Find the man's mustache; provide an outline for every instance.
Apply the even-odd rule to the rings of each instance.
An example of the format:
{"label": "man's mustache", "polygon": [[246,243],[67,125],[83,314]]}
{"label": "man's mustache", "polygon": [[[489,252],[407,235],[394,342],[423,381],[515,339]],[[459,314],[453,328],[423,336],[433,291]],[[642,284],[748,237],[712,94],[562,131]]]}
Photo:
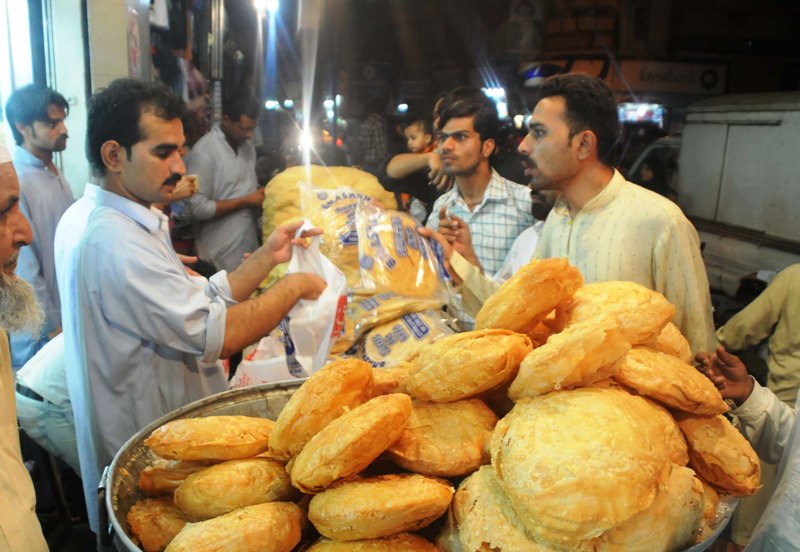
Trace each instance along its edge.
{"label": "man's mustache", "polygon": [[178,174],[173,174],[173,175],[166,179],[163,184],[164,186],[171,185],[175,185],[182,179],[182,175]]}

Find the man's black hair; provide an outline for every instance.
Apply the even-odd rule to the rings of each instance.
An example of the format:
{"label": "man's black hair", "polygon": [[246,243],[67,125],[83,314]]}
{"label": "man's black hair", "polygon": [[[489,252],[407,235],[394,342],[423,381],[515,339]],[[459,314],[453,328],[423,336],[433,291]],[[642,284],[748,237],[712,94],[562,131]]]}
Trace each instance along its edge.
{"label": "man's black hair", "polygon": [[105,88],[95,93],[89,101],[87,133],[87,156],[94,170],[100,174],[105,174],[106,170],[101,154],[101,147],[106,141],[114,140],[125,148],[129,159],[133,145],[144,138],[140,126],[140,120],[143,112],[151,112],[156,116],[168,121],[181,118],[185,114],[186,106],[182,99],[164,84],[157,82],[149,82],[128,78],[121,78],[113,81]]}
{"label": "man's black hair", "polygon": [[231,122],[238,122],[243,114],[257,121],[260,113],[261,105],[255,98],[250,95],[245,94],[241,94],[231,98],[224,103],[222,113],[228,116]]}
{"label": "man's black hair", "polygon": [[584,130],[590,130],[597,136],[597,158],[605,164],[619,137],[620,129],[616,101],[610,87],[601,79],[583,74],[565,74],[551,77],[543,82],[539,91],[540,99],[557,96],[564,97],[566,107],[565,114],[571,137]]}
{"label": "man's black hair", "polygon": [[495,103],[478,88],[467,86],[462,86],[451,91],[444,97],[439,110],[438,130],[442,129],[451,118],[473,117],[473,127],[480,137],[481,142],[490,139],[497,139],[500,125],[497,110]]}
{"label": "man's black hair", "polygon": [[32,125],[34,121],[49,122],[48,109],[51,104],[63,108],[67,114],[70,109],[65,98],[59,93],[43,85],[33,83],[18,89],[11,94],[6,104],[5,110],[6,118],[11,129],[16,145],[22,145],[24,138],[16,126],[16,122],[25,125]]}

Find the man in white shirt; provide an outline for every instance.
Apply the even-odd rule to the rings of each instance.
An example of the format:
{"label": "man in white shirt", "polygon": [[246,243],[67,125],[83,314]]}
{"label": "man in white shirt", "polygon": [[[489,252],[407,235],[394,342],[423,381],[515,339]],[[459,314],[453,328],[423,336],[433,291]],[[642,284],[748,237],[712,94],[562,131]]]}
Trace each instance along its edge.
{"label": "man in white shirt", "polygon": [[33,243],[21,251],[16,273],[33,285],[45,313],[45,324],[39,335],[16,333],[10,335],[12,362],[15,370],[19,370],[61,327],[60,299],[56,282],[53,241],[56,227],[61,216],[74,200],[69,184],[54,163],[53,154],[66,149],[68,134],[65,119],[68,114],[68,103],[61,94],[41,84],[30,84],[13,92],[6,103],[6,115],[17,145],[14,161],[20,185],[20,206],[33,231]]}
{"label": "man in white shirt", "polygon": [[17,331],[26,330],[37,332],[42,325],[43,317],[33,288],[14,274],[20,249],[32,242],[32,231],[19,206],[20,193],[17,177],[9,155],[0,138],[0,268],[0,375],[0,550],[12,552],[44,552],[48,550],[35,510],[35,493],[30,476],[22,460],[17,427],[12,368],[6,331]]}
{"label": "man in white shirt", "polygon": [[241,263],[245,255],[256,250],[258,246],[258,231],[257,222],[260,215],[265,192],[256,179],[256,152],[251,140],[257,124],[259,105],[255,100],[245,97],[234,99],[223,106],[223,119],[220,125],[216,125],[196,143],[187,157],[187,172],[198,175],[198,190],[188,201],[191,215],[195,221],[195,243],[199,257],[214,263],[218,269],[232,271]]}
{"label": "man in white shirt", "polygon": [[209,279],[188,275],[170,243],[167,218],[151,205],[170,202],[172,193],[185,171],[181,155],[185,143],[180,118],[185,108],[183,102],[162,84],[120,78],[92,97],[89,103],[87,153],[101,188],[96,190],[93,208],[81,236],[70,235],[72,227],[58,226],[56,241],[73,246],[64,251],[58,279],[65,308],[63,315],[67,383],[75,419],[81,469],[92,531],[100,531],[96,510],[92,507],[100,475],[126,440],[150,422],[190,402],[227,388],[225,375],[213,361],[237,352],[271,331],[299,299],[316,299],[326,285],[318,276],[307,274],[289,274],[256,299],[246,300],[275,265],[290,259],[293,246],[302,243],[293,236],[299,224],[281,226],[234,272],[221,271]]}
{"label": "man in white shirt", "polygon": [[[636,282],[661,293],[674,305],[676,312],[673,321],[687,338],[694,353],[716,347],[707,275],[700,253],[700,242],[696,231],[677,206],[666,198],[626,181],[607,161],[619,133],[619,124],[613,92],[602,80],[582,74],[568,74],[549,78],[540,88],[540,99],[531,118],[529,133],[518,149],[526,157],[525,170],[534,191],[550,191],[561,195],[546,221],[534,256],[538,258],[565,257],[580,270],[586,282],[623,280]],[[475,311],[498,286],[460,255],[454,254],[450,259],[452,268],[464,282],[462,288],[465,304]]]}

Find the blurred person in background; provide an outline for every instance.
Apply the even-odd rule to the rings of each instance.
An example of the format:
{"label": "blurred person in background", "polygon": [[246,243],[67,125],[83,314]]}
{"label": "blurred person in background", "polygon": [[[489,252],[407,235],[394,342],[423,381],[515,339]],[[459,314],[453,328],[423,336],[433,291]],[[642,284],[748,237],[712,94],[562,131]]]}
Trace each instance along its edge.
{"label": "blurred person in background", "polygon": [[74,197],[69,184],[54,163],[53,154],[64,150],[67,146],[68,132],[65,122],[69,109],[66,99],[56,91],[39,84],[31,84],[13,92],[6,103],[6,115],[17,146],[14,156],[14,162],[19,180],[20,192],[20,206],[33,231],[33,242],[21,251],[17,267],[17,274],[33,286],[45,313],[45,323],[38,335],[14,332],[10,336],[12,363],[15,370],[19,370],[47,341],[61,331],[61,306],[55,272],[53,242],[56,226],[65,210],[73,203]]}

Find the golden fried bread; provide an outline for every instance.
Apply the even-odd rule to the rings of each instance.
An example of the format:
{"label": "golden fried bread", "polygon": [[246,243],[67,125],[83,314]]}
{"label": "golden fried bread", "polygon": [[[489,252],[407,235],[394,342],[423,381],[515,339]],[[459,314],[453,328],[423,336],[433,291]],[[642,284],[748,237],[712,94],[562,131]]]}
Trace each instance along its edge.
{"label": "golden fried bread", "polygon": [[509,387],[509,396],[513,401],[526,397],[535,397],[551,391],[585,385],[607,378],[612,374],[615,367],[614,363],[629,350],[630,346],[614,317],[598,317],[592,320],[570,325],[560,333],[552,335],[545,344],[531,351],[522,361],[518,374]]}
{"label": "golden fried bread", "polygon": [[289,552],[299,543],[305,518],[303,512],[296,504],[284,502],[271,502],[239,509],[216,518],[196,523],[187,524],[165,550],[168,552]]}
{"label": "golden fried bread", "polygon": [[675,357],[690,365],[694,358],[688,341],[674,323],[669,322],[656,337],[642,344],[645,346],[657,350]]}
{"label": "golden fried bread", "polygon": [[751,495],[757,492],[760,487],[760,465],[758,457],[750,444],[740,432],[736,430],[724,416],[702,417],[678,412],[675,417],[686,439],[689,451],[690,467],[705,481],[718,489],[734,495]]}
{"label": "golden fried bread", "polygon": [[389,321],[373,328],[365,335],[360,350],[360,357],[376,368],[388,367],[409,360],[424,346],[454,332],[443,322],[443,314],[437,311],[430,310],[423,312],[406,314],[397,319]]}
{"label": "golden fried bread", "polygon": [[447,477],[462,476],[472,472],[490,461],[488,447],[497,418],[490,408],[479,399],[467,399],[450,403],[414,402],[412,412],[407,425],[400,438],[387,449],[385,456],[404,469],[420,474]]}
{"label": "golden fried bread", "polygon": [[528,552],[543,552],[548,549],[539,545],[527,534],[524,524],[519,520],[503,490],[499,486],[491,466],[484,466],[461,482],[455,494],[451,506],[451,517],[456,528],[459,541],[463,550],[489,552],[494,550]]}
{"label": "golden fried bread", "polygon": [[665,552],[682,550],[692,545],[699,530],[703,512],[703,494],[702,485],[691,469],[674,466],[665,487],[660,489],[653,502],[649,507],[622,524],[607,531],[596,543],[595,550],[599,552]]}
{"label": "golden fried bread", "polygon": [[175,504],[194,519],[207,519],[219,516],[243,507],[268,502],[287,501],[295,498],[297,494],[283,465],[273,460],[258,458],[227,461],[210,467],[190,475],[186,479],[175,492],[174,497]]}
{"label": "golden fried bread", "polygon": [[349,358],[331,362],[307,379],[292,396],[277,418],[270,438],[269,449],[273,456],[287,461],[298,453],[312,437],[333,420],[344,413],[367,401],[372,396],[373,374],[371,366],[365,362]]}
{"label": "golden fried bread", "polygon": [[408,362],[400,362],[391,366],[373,369],[373,376],[374,380],[373,387],[373,396],[395,393],[406,393],[406,383],[411,372],[414,368],[412,364]]}
{"label": "golden fried bread", "polygon": [[526,336],[502,329],[488,329],[459,333],[444,338],[421,349],[411,361],[416,367],[407,381],[407,390],[415,399],[436,402],[450,402],[474,396],[502,385],[514,377],[522,360],[532,347],[530,339]]}
{"label": "golden fried bread", "polygon": [[171,498],[162,497],[155,499],[146,499],[138,501],[132,506],[127,515],[127,520],[132,534],[145,552],[158,552],[163,551],[188,522],[186,515],[173,503]]}
{"label": "golden fried bread", "polygon": [[356,224],[358,232],[359,258],[361,273],[366,289],[390,292],[411,297],[426,298],[442,297],[443,285],[437,259],[428,240],[417,233],[419,222],[406,212],[386,210],[362,202],[358,208]]}
{"label": "golden fried bread", "polygon": [[720,497],[717,491],[703,480],[698,478],[698,480],[701,484],[703,489],[703,517],[701,522],[700,533],[696,541],[701,542],[710,536],[714,531],[719,522],[718,517],[718,506],[720,502]]}
{"label": "golden fried bread", "polygon": [[295,487],[306,493],[319,492],[344,479],[351,477],[364,469],[400,437],[411,414],[412,404],[408,394],[391,394],[376,397],[350,411],[331,422],[311,439],[295,458],[291,470],[291,481]]}
{"label": "golden fried bread", "polygon": [[325,538],[321,538],[305,551],[307,552],[437,552],[437,547],[422,537],[412,533],[401,533],[386,538],[351,541],[336,541]]}
{"label": "golden fried bread", "polygon": [[578,269],[570,265],[567,259],[563,258],[535,259],[518,270],[510,279],[503,283],[495,293],[487,299],[475,319],[475,329],[498,328],[521,333],[529,333],[554,309],[569,299],[583,283],[583,279]]}
{"label": "golden fried bread", "polygon": [[507,416],[498,422],[491,444],[492,464],[499,483],[520,519],[537,542],[554,547],[576,547],[583,541],[596,537],[648,507],[654,500],[659,485],[668,475],[670,465],[660,425],[641,419],[647,410],[643,399],[618,389],[580,388],[568,391],[555,391],[533,399],[522,399]]}
{"label": "golden fried bread", "polygon": [[139,485],[144,493],[152,496],[165,495],[172,495],[173,491],[180,486],[187,476],[208,467],[210,463],[202,462],[176,461],[170,461],[160,460],[159,462],[142,470],[139,480]]}
{"label": "golden fried bread", "polygon": [[726,412],[728,408],[714,384],[696,369],[673,356],[645,347],[634,347],[629,351],[618,365],[614,378],[639,393],[652,398],[672,408],[700,415],[714,415]]}
{"label": "golden fried bread", "polygon": [[143,442],[160,457],[175,460],[196,460],[221,461],[255,456],[268,448],[270,434],[274,425],[273,421],[267,419],[244,416],[207,416],[209,417],[177,419],[158,428]]}
{"label": "golden fried bread", "polygon": [[675,309],[663,295],[634,282],[612,281],[608,282],[596,282],[583,286],[573,296],[568,312],[571,324],[588,320],[600,315],[614,315],[618,320],[622,330],[632,344],[642,343],[657,336],[674,315]]}
{"label": "golden fried bread", "polygon": [[426,526],[443,514],[449,506],[454,490],[448,481],[415,474],[381,476],[344,482],[313,497],[310,503],[308,515],[309,519],[321,534],[331,539],[344,541],[380,538],[406,531],[413,531]]}
{"label": "golden fried bread", "polygon": [[688,448],[683,434],[672,415],[661,405],[651,400],[645,398],[645,402],[648,407],[648,411],[642,418],[661,425],[661,432],[664,438],[667,451],[670,460],[673,464],[686,467],[689,463]]}

